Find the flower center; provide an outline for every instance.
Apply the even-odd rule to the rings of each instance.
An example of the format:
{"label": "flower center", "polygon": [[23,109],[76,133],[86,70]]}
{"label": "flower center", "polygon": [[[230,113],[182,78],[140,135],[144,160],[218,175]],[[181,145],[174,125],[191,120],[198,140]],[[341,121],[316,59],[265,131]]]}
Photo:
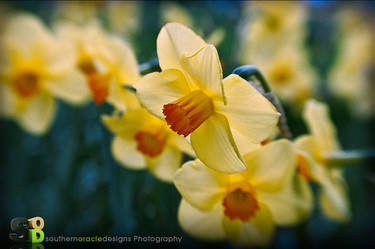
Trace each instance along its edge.
{"label": "flower center", "polygon": [[281,24],[281,21],[279,17],[271,14],[267,16],[265,21],[266,25],[267,28],[272,31],[276,31],[280,28]]}
{"label": "flower center", "polygon": [[151,157],[155,157],[161,154],[166,144],[166,142],[168,134],[163,128],[158,129],[152,128],[148,128],[150,129],[145,129],[140,131],[136,133],[134,137],[137,142],[137,150],[146,155]]}
{"label": "flower center", "polygon": [[287,65],[282,65],[275,67],[271,72],[270,78],[271,77],[273,83],[280,85],[284,85],[288,83],[292,77],[292,73],[291,68]]}
{"label": "flower center", "polygon": [[107,73],[106,74],[98,72],[98,68],[97,67],[92,60],[85,58],[87,59],[81,59],[79,63],[78,62],[78,67],[81,71],[86,76],[89,88],[90,88],[93,98],[96,104],[100,105],[101,104],[105,101],[109,94],[109,87],[111,79],[111,75]]}
{"label": "flower center", "polygon": [[212,115],[214,111],[214,107],[211,98],[201,91],[196,90],[181,98],[171,103],[164,105],[163,110],[163,114],[165,115],[165,119],[170,126],[171,129],[180,135],[188,136],[192,132],[196,129],[206,120]]}
{"label": "flower center", "polygon": [[308,165],[307,159],[303,156],[299,154],[297,154],[297,160],[298,168],[297,168],[299,173],[308,181],[312,181],[313,179],[310,169]]}
{"label": "flower center", "polygon": [[13,80],[13,86],[16,93],[21,97],[27,98],[31,96],[37,91],[39,79],[37,74],[33,72],[24,72],[15,76]]}
{"label": "flower center", "polygon": [[258,203],[253,192],[244,189],[239,187],[232,191],[227,194],[223,201],[224,211],[225,215],[232,220],[238,218],[243,221],[247,221],[254,216],[259,207]]}

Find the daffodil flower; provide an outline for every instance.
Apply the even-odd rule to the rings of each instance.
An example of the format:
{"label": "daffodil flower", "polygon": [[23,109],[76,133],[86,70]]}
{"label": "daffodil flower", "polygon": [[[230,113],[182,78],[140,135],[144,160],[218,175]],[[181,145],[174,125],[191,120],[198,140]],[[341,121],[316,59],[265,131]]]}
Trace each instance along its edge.
{"label": "daffodil flower", "polygon": [[[301,215],[306,206],[293,191],[294,185],[292,185],[296,163],[293,143],[283,139],[268,144],[243,156],[248,166],[246,170],[236,174],[226,174],[210,169],[198,160],[187,162],[176,173],[174,183],[183,198],[179,207],[178,214],[179,223],[186,232],[195,237],[207,240],[219,240],[227,238],[234,242],[244,246],[267,246],[272,239],[276,225],[287,225],[299,223],[306,215]],[[309,194],[309,185],[297,183],[300,190]]]}
{"label": "daffodil flower", "polygon": [[[102,120],[104,123],[115,135],[111,146],[111,150],[114,157],[122,166],[135,170],[148,168],[155,176],[164,181],[171,182],[176,171],[182,165],[182,152],[193,155],[192,149],[187,141],[170,130],[165,122],[155,117],[139,105],[133,103],[133,107],[123,114],[115,114],[111,116],[103,115]],[[136,96],[131,93],[128,93],[133,96],[133,100],[136,100]]]}
{"label": "daffodil flower", "polygon": [[315,181],[319,183],[321,187],[320,196],[320,201],[321,207],[326,216],[333,220],[340,222],[347,221],[350,217],[349,201],[347,195],[347,189],[346,182],[342,175],[342,170],[327,164],[327,159],[329,158],[329,154],[341,150],[336,137],[336,130],[330,119],[327,106],[314,100],[309,100],[306,104],[304,113],[304,117],[309,127],[312,134],[299,137],[295,142],[296,147],[301,151],[299,158],[299,171],[304,178],[310,181]]}
{"label": "daffodil flower", "polygon": [[307,59],[307,56],[304,50],[295,46],[286,45],[273,54],[272,58],[260,58],[254,62],[254,65],[261,69],[275,94],[280,97],[283,101],[296,104],[302,108],[305,101],[314,95],[315,86],[317,82],[317,76],[315,72],[311,67]]}
{"label": "daffodil flower", "polygon": [[155,115],[166,120],[171,129],[177,133],[186,137],[190,135],[191,144],[198,158],[209,167],[227,173],[233,173],[241,171],[246,168],[244,161],[238,150],[232,135],[231,129],[235,130],[253,143],[259,143],[268,137],[275,129],[279,116],[274,106],[243,79],[236,75],[231,75],[223,80],[222,71],[217,51],[213,45],[208,45],[192,31],[181,24],[169,23],[162,28],[157,39],[157,49],[159,61],[162,72],[156,72],[145,75],[135,86],[137,90],[137,94],[144,106]]}
{"label": "daffodil flower", "polygon": [[112,104],[118,109],[122,111],[126,110],[123,99],[127,95],[127,91],[122,88],[126,85],[134,84],[139,78],[138,68],[136,59],[131,49],[122,40],[117,37],[108,35],[104,33],[96,22],[92,22],[82,26],[75,25],[71,23],[63,22],[55,25],[59,36],[73,43],[77,50],[78,58],[77,67],[86,78],[88,86],[91,91],[93,99],[98,105],[106,101]]}
{"label": "daffodil flower", "polygon": [[54,36],[43,24],[40,20],[33,16],[25,14],[19,14],[9,19],[6,25],[4,32],[1,36],[1,54],[2,59],[0,67],[0,115],[6,117],[16,120],[25,130],[33,134],[39,135],[45,133],[50,126],[54,117],[56,110],[56,105],[54,97],[60,98],[70,103],[80,104],[85,102],[89,96],[89,92],[86,86],[84,77],[80,73],[75,67],[76,59],[74,49],[69,44]]}

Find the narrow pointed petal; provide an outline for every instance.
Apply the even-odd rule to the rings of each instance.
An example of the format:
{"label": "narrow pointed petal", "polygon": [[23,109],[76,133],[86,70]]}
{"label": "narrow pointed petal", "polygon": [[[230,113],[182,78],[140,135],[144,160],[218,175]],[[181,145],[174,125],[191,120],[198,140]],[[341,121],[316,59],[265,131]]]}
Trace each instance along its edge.
{"label": "narrow pointed petal", "polygon": [[224,116],[220,114],[214,114],[202,124],[202,125],[191,134],[191,144],[198,158],[209,168],[225,173],[237,173],[247,169],[243,159],[238,150],[229,127],[228,122]]}
{"label": "narrow pointed petal", "polygon": [[217,105],[217,111],[226,116],[230,124],[232,129],[235,129],[254,143],[259,143],[270,137],[276,129],[280,114],[276,110],[274,106],[252,86],[248,82],[237,75],[232,74],[224,79],[224,91],[227,102],[226,106],[221,104]]}
{"label": "narrow pointed petal", "polygon": [[209,45],[202,48],[192,55],[183,56],[182,61],[184,69],[193,80],[195,84],[197,84],[200,89],[210,92],[215,96],[222,100],[224,95],[223,88],[223,77],[222,70],[218,54],[215,47],[213,45]]}
{"label": "narrow pointed petal", "polygon": [[163,71],[170,68],[180,69],[181,71],[182,67],[180,61],[182,54],[192,54],[207,45],[206,44],[203,39],[198,36],[191,30],[185,26],[181,24],[175,23],[167,23],[161,30],[158,36],[157,41],[157,52],[160,66]]}
{"label": "narrow pointed petal", "polygon": [[157,116],[164,119],[163,106],[180,98],[184,96],[190,92],[190,89],[186,81],[185,77],[181,71],[174,69],[170,69],[159,73],[157,72],[148,74],[141,79],[135,86],[137,90],[137,94],[140,100],[145,107],[147,109]]}

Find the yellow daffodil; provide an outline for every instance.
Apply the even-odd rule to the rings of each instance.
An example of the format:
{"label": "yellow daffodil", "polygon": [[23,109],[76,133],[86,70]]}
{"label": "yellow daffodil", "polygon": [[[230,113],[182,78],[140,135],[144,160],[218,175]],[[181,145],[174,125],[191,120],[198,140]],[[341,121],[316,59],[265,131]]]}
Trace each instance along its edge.
{"label": "yellow daffodil", "polygon": [[370,21],[365,19],[358,10],[351,10],[343,9],[338,14],[338,22],[340,34],[340,40],[338,56],[329,75],[329,86],[333,93],[350,101],[355,115],[359,117],[366,117],[374,114],[375,103],[374,99],[375,89],[373,82],[374,78],[370,75],[375,72],[374,64],[375,62],[375,34],[373,31],[373,26]]}
{"label": "yellow daffodil", "polygon": [[349,201],[347,195],[346,182],[342,175],[342,170],[327,163],[327,159],[329,159],[330,153],[339,151],[340,149],[336,136],[336,131],[333,124],[330,120],[327,106],[314,100],[310,100],[306,104],[304,115],[306,121],[312,134],[302,136],[295,141],[295,145],[300,151],[305,153],[300,155],[299,168],[300,173],[307,179],[318,182],[321,186],[320,197],[321,208],[327,217],[336,221],[341,222],[347,221],[350,217]]}
{"label": "yellow daffodil", "polygon": [[243,50],[241,53],[241,57],[244,63],[248,63],[252,61],[257,61],[259,57],[270,57],[282,47],[286,44],[301,44],[305,37],[305,28],[307,16],[307,11],[304,3],[294,2],[262,1],[250,2],[246,9],[245,14],[249,16],[249,19],[242,32],[243,39]]}
{"label": "yellow daffodil", "polygon": [[25,130],[33,134],[42,134],[47,131],[51,124],[54,117],[56,106],[54,95],[71,103],[82,103],[87,99],[89,92],[86,86],[84,78],[76,68],[76,58],[73,47],[69,44],[57,38],[44,26],[40,20],[33,16],[25,14],[19,14],[9,19],[1,36],[1,41],[0,88],[0,115],[16,120]]}
{"label": "yellow daffodil", "polygon": [[265,58],[260,58],[252,63],[261,69],[272,89],[276,95],[286,102],[295,104],[302,107],[304,102],[310,98],[313,95],[315,86],[317,82],[317,75],[312,69],[307,60],[307,57],[303,49],[299,49],[291,46],[286,46],[277,51],[277,52],[271,59]]}
{"label": "yellow daffodil", "polygon": [[182,168],[177,171],[174,182],[183,198],[179,206],[178,215],[179,223],[186,232],[195,237],[206,240],[219,240],[227,238],[234,242],[244,246],[267,246],[272,239],[276,225],[289,225],[298,223],[305,218],[306,203],[302,201],[295,193],[295,188],[307,195],[311,195],[308,185],[301,181],[292,186],[296,162],[294,150],[292,143],[284,139],[268,144],[243,156],[248,168],[237,174],[227,174],[218,172],[207,167],[199,160],[191,161],[184,164]]}
{"label": "yellow daffodil", "polygon": [[[170,1],[168,2],[164,2],[161,6],[161,16],[162,24],[172,23],[179,23],[184,25],[188,27],[195,27],[194,25],[193,18],[189,12],[179,4]],[[208,43],[216,46],[220,44],[224,40],[225,34],[225,30],[222,28],[218,28],[207,35],[206,39]],[[199,35],[203,36],[203,31],[197,27],[195,29]]]}
{"label": "yellow daffodil", "polygon": [[55,8],[54,19],[57,19],[72,22],[79,24],[84,24],[92,21],[96,19],[98,15],[100,9],[105,3],[105,1],[58,1]]}
{"label": "yellow daffodil", "polygon": [[125,36],[137,30],[139,26],[139,22],[140,8],[141,3],[136,1],[110,1],[107,5],[107,17],[108,21],[111,31]]}
{"label": "yellow daffodil", "polygon": [[171,129],[178,134],[186,136],[191,135],[190,140],[197,157],[209,167],[223,172],[232,173],[241,171],[246,168],[244,161],[238,150],[232,135],[231,128],[237,131],[254,143],[259,143],[270,136],[276,126],[279,115],[273,105],[243,79],[236,75],[231,75],[223,80],[222,71],[217,51],[213,45],[208,45],[191,30],[180,24],[171,23],[164,26],[160,32],[157,41],[157,49],[159,61],[162,72],[156,72],[145,75],[136,85],[137,94],[143,105],[155,115],[166,120]]}
{"label": "yellow daffodil", "polygon": [[123,166],[132,169],[143,169],[148,168],[155,176],[164,181],[171,182],[176,171],[182,165],[182,150],[192,156],[193,154],[191,148],[187,141],[170,130],[165,122],[155,117],[137,103],[136,95],[129,93],[127,99],[132,95],[132,104],[128,111],[123,114],[103,115],[102,120],[107,127],[115,134],[111,148],[112,154],[117,161]]}
{"label": "yellow daffodil", "polygon": [[139,74],[136,59],[132,51],[127,44],[117,37],[106,34],[95,22],[82,26],[75,25],[71,23],[62,22],[57,25],[57,29],[59,36],[70,41],[76,46],[78,57],[77,67],[86,78],[88,86],[91,91],[95,103],[100,104],[107,101],[114,105],[118,110],[125,111],[126,107],[123,100],[127,93],[123,88],[126,85],[130,85],[136,82],[139,78]]}
{"label": "yellow daffodil", "polygon": [[185,9],[177,3],[172,2],[168,1],[169,2],[164,2],[161,6],[161,19],[163,24],[165,24],[173,22],[179,23],[189,27],[192,27],[194,23],[191,14]]}

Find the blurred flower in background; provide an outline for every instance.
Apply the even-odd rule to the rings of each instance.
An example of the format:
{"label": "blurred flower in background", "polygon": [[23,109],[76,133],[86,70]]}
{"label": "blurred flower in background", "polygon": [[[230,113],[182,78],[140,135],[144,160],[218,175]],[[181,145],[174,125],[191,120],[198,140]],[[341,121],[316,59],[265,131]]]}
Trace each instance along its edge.
{"label": "blurred flower in background", "polygon": [[308,7],[305,2],[288,2],[279,3],[275,1],[260,2],[248,3],[245,10],[246,16],[244,27],[241,33],[241,40],[242,48],[239,52],[242,63],[247,64],[252,64],[262,69],[265,76],[275,92],[283,101],[302,107],[304,102],[310,97],[314,95],[317,82],[317,77],[315,72],[309,63],[305,46],[306,33],[308,13]]}
{"label": "blurred flower in background", "polygon": [[77,59],[74,48],[67,43],[57,37],[50,31],[49,31],[39,19],[31,15],[23,14],[13,16],[7,23],[1,42],[1,51],[3,58],[0,69],[1,77],[1,106],[1,115],[15,120],[26,130],[34,134],[44,134],[49,128],[54,118],[56,110],[56,105],[54,97],[59,97],[71,103],[82,103],[87,99],[88,93],[83,77],[75,67]]}
{"label": "blurred flower in background", "polygon": [[375,35],[374,28],[375,20],[373,16],[357,8],[350,9],[346,8],[341,8],[335,15],[338,28],[338,37],[339,43],[338,54],[329,76],[329,86],[333,93],[349,101],[354,115],[358,117],[366,117],[374,115],[375,105],[375,101],[374,97],[375,93]]}
{"label": "blurred flower in background", "polygon": [[296,147],[307,154],[300,155],[300,167],[300,172],[308,180],[312,180],[317,182],[321,185],[322,189],[319,194],[319,199],[322,211],[331,219],[340,222],[347,222],[350,218],[350,212],[349,201],[347,195],[347,185],[343,176],[343,172],[339,165],[329,165],[329,158],[331,153],[339,151],[340,147],[337,140],[336,130],[329,116],[329,111],[326,105],[310,99],[306,104],[304,112],[304,117],[312,135],[304,135],[298,138],[295,142]]}
{"label": "blurred flower in background", "polygon": [[56,28],[58,36],[65,40],[69,41],[76,49],[78,60],[76,66],[86,78],[87,84],[91,91],[92,97],[96,104],[101,104],[106,101],[108,101],[113,104],[119,109],[123,111],[126,109],[125,103],[123,100],[126,96],[126,92],[122,87],[126,85],[132,85],[139,79],[139,75],[137,61],[134,54],[128,45],[118,37],[108,34],[100,27],[99,23],[94,21],[83,25],[76,25],[72,23],[62,22],[56,24]]}
{"label": "blurred flower in background", "polygon": [[[112,154],[117,161],[125,167],[136,170],[148,168],[155,176],[164,181],[172,182],[175,173],[182,163],[182,151],[192,156],[194,155],[190,146],[186,140],[169,129],[165,122],[155,117],[142,108],[134,95],[129,110],[123,114],[103,115],[102,120],[107,127],[115,134],[111,147]],[[129,93],[123,100],[129,102],[129,100],[125,100],[133,93]]]}

